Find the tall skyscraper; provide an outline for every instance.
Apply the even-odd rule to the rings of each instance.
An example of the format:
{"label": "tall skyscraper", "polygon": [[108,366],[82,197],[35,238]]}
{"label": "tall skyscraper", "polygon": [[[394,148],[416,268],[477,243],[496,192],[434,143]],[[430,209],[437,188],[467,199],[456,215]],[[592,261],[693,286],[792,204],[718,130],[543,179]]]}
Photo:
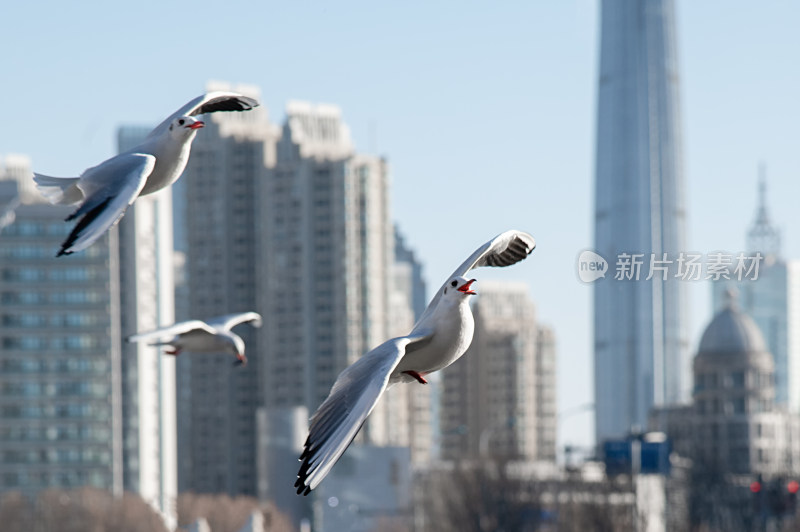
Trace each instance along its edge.
{"label": "tall skyscraper", "polygon": [[[266,316],[262,331],[264,363],[269,369],[262,378],[265,407],[305,406],[311,412],[326,398],[339,372],[369,350],[387,339],[390,307],[389,277],[393,260],[393,232],[388,209],[388,174],[386,162],[380,158],[356,153],[338,108],[326,105],[313,106],[303,102],[290,102],[287,107],[287,118],[277,148],[277,163],[268,173],[261,201],[264,218],[263,255],[264,272],[259,279],[260,307]],[[385,441],[386,435],[379,414],[366,425],[361,433],[372,443]]]}
{"label": "tall skyscraper", "polygon": [[750,260],[758,254],[764,259],[759,262],[757,278],[753,279],[754,273],[741,279],[735,271],[737,261],[735,256],[731,257],[732,263],[727,274],[711,285],[714,310],[722,310],[727,304],[727,291],[733,287],[739,294],[739,304],[744,312],[750,315],[762,332],[768,347],[774,358],[775,400],[776,405],[788,407],[795,412],[800,412],[800,261],[787,259],[782,256],[779,231],[772,222],[766,200],[766,182],[762,173],[759,183],[759,201],[754,220],[747,234],[747,251],[745,255]]}
{"label": "tall skyscraper", "polygon": [[[162,355],[160,348],[143,343],[123,343],[122,358],[124,488],[139,494],[164,515],[169,525],[177,524],[176,502],[178,486],[176,395],[175,358]],[[123,337],[174,323],[174,302],[172,218],[172,191],[168,188],[155,194],[138,198],[119,223],[119,249],[121,324]],[[140,143],[151,128],[123,127],[118,130],[118,151],[122,152]]]}
{"label": "tall skyscraper", "polygon": [[0,166],[0,211],[4,212],[0,242],[0,422],[0,492],[17,490],[32,496],[46,488],[71,488],[91,486],[121,494],[123,486],[123,466],[120,308],[117,230],[110,231],[85,251],[63,259],[55,259],[55,252],[72,227],[62,221],[74,208],[50,205],[33,189],[30,162],[17,156]]}
{"label": "tall skyscraper", "polygon": [[[601,46],[598,99],[596,178],[595,248],[613,268],[622,254],[641,254],[647,265],[651,259],[676,261],[685,248],[686,215],[679,110],[679,77],[675,38],[675,9],[673,0],[634,2],[622,0],[603,0],[601,11]],[[688,401],[689,369],[685,284],[674,278],[674,262],[665,281],[661,274],[646,280],[647,270],[638,278],[616,280],[612,274],[596,281],[594,295],[594,341],[596,441],[624,435],[635,425],[645,427],[651,406]]]}
{"label": "tall skyscraper", "polygon": [[475,331],[472,344],[463,357],[442,373],[443,388],[442,401],[442,456],[449,459],[491,456],[531,460],[553,460],[555,456],[555,363],[553,330],[538,327],[533,303],[524,284],[482,282],[474,305]]}
{"label": "tall skyscraper", "polygon": [[[257,252],[261,244],[260,215],[265,208],[259,200],[266,168],[274,163],[276,128],[269,123],[266,108],[262,106],[246,113],[216,113],[203,117],[207,125],[194,140],[191,158],[175,194],[186,194],[177,203],[185,217],[176,219],[177,234],[186,250],[184,294],[188,297],[187,318],[204,319],[235,312],[259,310],[256,286],[264,271]],[[181,430],[180,489],[198,492],[256,495],[256,411],[259,399],[262,365],[262,347],[254,328],[245,325],[235,330],[246,342],[248,365],[234,368],[231,356],[182,356],[178,359]],[[259,90],[253,87],[210,84],[206,90],[231,90],[260,99]]]}

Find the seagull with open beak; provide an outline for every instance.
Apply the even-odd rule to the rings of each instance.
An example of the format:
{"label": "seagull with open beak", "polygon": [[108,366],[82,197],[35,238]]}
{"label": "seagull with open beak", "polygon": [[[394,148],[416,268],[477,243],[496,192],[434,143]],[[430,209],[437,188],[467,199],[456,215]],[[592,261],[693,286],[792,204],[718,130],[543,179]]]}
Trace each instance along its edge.
{"label": "seagull with open beak", "polygon": [[468,297],[477,293],[472,289],[475,279],[467,279],[463,276],[474,268],[485,266],[507,266],[523,260],[533,251],[536,242],[528,233],[512,230],[499,235],[479,248],[457,269],[437,292],[409,335],[390,339],[366,354],[342,372],[336,380],[329,395],[311,418],[309,434],[300,457],[301,464],[295,485],[298,494],[306,495],[319,485],[345,451],[386,389],[392,385],[404,382],[426,384],[425,376],[445,368],[462,356],[472,341],[475,326]]}

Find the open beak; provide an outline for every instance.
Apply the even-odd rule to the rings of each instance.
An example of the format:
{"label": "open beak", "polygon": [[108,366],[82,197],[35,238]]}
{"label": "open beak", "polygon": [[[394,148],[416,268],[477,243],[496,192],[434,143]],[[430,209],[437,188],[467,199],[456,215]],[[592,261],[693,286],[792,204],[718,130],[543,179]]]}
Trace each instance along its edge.
{"label": "open beak", "polygon": [[199,129],[204,127],[205,125],[203,121],[198,121],[190,125],[185,126],[190,129]]}
{"label": "open beak", "polygon": [[471,285],[475,282],[476,282],[476,279],[472,279],[457,289],[460,291],[466,294],[471,295],[476,295],[476,292],[470,290]]}

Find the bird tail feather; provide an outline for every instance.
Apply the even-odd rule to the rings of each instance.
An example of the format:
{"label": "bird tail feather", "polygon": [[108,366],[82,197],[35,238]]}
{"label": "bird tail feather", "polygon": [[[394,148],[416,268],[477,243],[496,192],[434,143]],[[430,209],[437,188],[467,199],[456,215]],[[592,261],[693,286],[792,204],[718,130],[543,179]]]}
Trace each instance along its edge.
{"label": "bird tail feather", "polygon": [[74,204],[84,200],[84,194],[77,185],[79,178],[75,177],[56,177],[35,173],[34,180],[39,191],[47,200],[54,204]]}

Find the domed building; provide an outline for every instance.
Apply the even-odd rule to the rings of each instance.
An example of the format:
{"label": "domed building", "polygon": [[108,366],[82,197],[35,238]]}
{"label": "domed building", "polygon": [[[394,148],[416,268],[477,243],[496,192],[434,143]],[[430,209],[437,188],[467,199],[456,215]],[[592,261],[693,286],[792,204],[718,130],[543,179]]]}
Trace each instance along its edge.
{"label": "domed building", "polygon": [[694,449],[697,456],[727,472],[741,474],[760,473],[769,475],[798,465],[798,445],[797,420],[775,407],[774,362],[758,327],[752,319],[740,310],[733,293],[729,293],[726,307],[714,317],[702,336],[694,363],[693,413],[695,418]]}
{"label": "domed building", "polygon": [[775,365],[758,325],[740,309],[734,292],[729,292],[725,307],[716,314],[703,333],[693,364],[694,385],[691,405],[674,405],[656,409],[651,414],[651,430],[666,431],[676,454],[691,458],[694,463],[724,473],[739,475],[761,475],[766,478],[783,476],[791,472],[800,472],[800,418],[775,405]]}

